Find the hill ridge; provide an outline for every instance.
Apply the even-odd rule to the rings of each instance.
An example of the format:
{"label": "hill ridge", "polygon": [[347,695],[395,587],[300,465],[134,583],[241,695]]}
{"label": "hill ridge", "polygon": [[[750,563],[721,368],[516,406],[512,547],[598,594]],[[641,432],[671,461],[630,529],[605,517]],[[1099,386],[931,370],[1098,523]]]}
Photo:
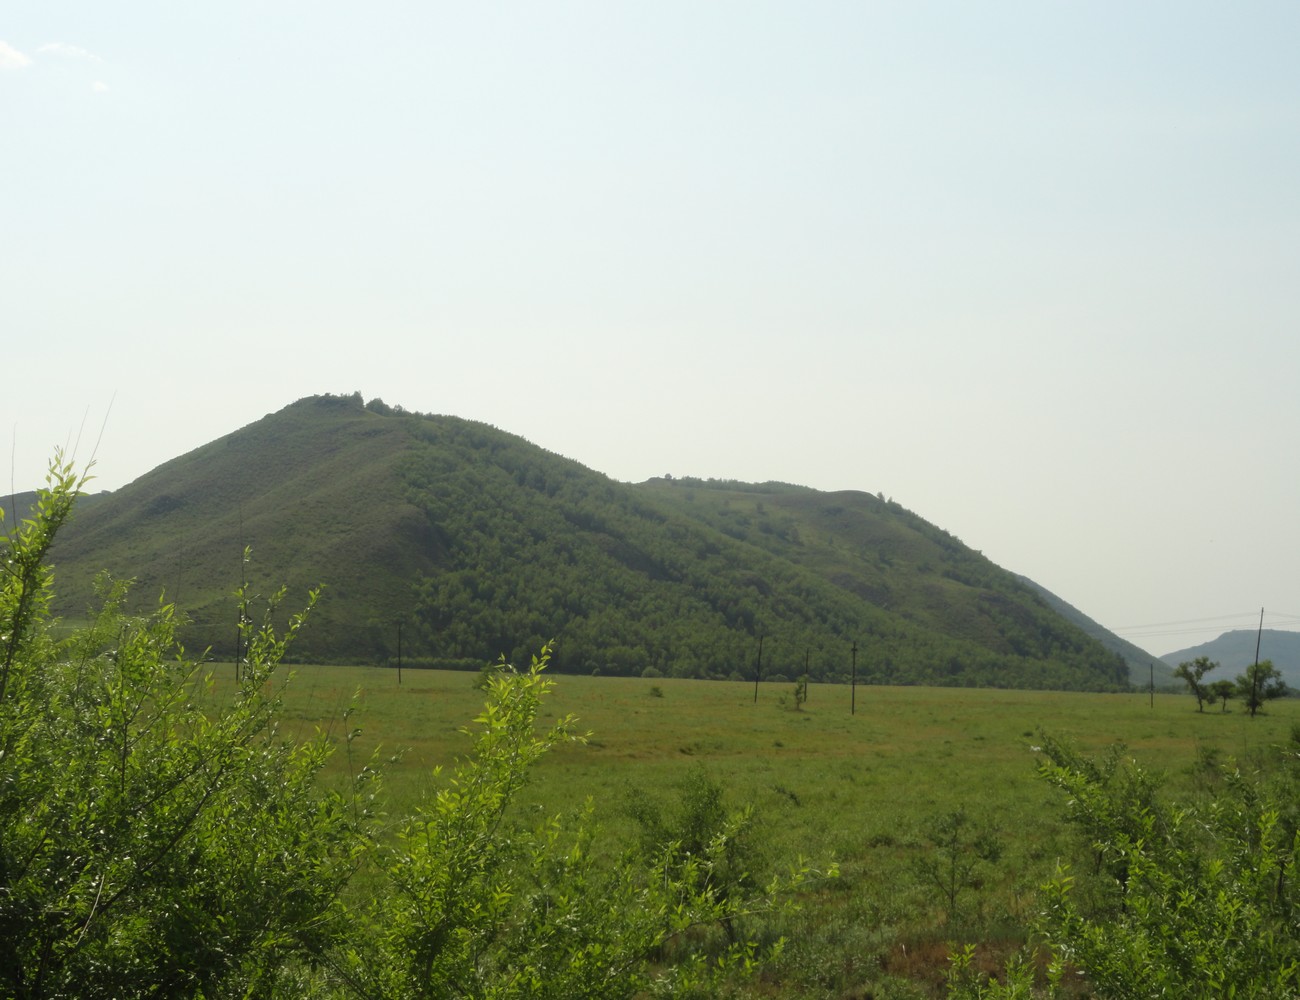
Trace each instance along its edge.
{"label": "hill ridge", "polygon": [[[323,581],[326,595],[297,652],[302,658],[386,661],[395,656],[399,627],[406,660],[468,667],[504,655],[518,659],[547,639],[559,639],[554,666],[564,671],[753,677],[758,637],[766,636],[763,671],[787,677],[807,666],[815,679],[846,679],[851,644],[858,643],[860,680],[1113,690],[1128,684],[1124,661],[1050,608],[1033,590],[953,536],[889,499],[856,490],[827,493],[792,484],[660,478],[626,485],[479,421],[407,412],[358,396],[309,396],[153,470],[77,513],[54,552],[62,587],[61,613],[74,616],[91,601],[94,573],[104,567],[134,578],[141,606],[165,592],[191,614],[190,642],[227,656],[235,636],[230,594],[244,572],[256,580],[283,581],[294,596]],[[254,553],[249,567],[239,557],[248,544]]]}

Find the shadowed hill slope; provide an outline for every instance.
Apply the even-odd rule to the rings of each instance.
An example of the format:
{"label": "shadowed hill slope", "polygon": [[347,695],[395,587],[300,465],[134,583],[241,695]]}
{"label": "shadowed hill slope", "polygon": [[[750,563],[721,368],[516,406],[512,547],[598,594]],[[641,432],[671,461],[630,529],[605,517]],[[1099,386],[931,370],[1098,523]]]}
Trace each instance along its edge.
{"label": "shadowed hill slope", "polygon": [[1060,616],[1027,587],[948,534],[894,503],[859,493],[828,494],[800,487],[664,480],[632,485],[617,482],[490,426],[451,417],[410,414],[355,396],[307,398],[173,461],[79,511],[54,550],[64,614],[75,615],[91,603],[93,577],[102,568],[136,578],[135,600],[147,605],[164,592],[192,616],[189,643],[228,656],[235,638],[232,592],[242,577],[288,585],[287,606],[298,607],[307,588],[325,582],[325,599],[295,653],[305,659],[384,661],[396,654],[399,630],[406,661],[474,666],[504,654],[515,659],[555,637],[557,670],[711,677],[753,676],[758,639],[765,636],[763,673],[847,680],[855,642],[859,680],[1093,689],[1124,687],[1128,674],[1122,660]]}

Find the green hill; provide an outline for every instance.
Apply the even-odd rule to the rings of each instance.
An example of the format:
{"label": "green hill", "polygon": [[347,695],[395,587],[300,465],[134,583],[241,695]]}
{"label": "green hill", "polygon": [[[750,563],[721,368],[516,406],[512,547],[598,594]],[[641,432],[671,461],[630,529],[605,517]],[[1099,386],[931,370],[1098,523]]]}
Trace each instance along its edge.
{"label": "green hill", "polygon": [[[855,642],[858,680],[901,683],[968,684],[1100,690],[1126,686],[1129,673],[1122,659],[1051,609],[1035,592],[951,536],[895,503],[861,493],[824,493],[800,487],[664,479],[625,485],[482,423],[406,412],[358,397],[310,397],[164,465],[79,511],[54,550],[62,613],[73,618],[93,602],[93,576],[104,567],[136,579],[135,599],[147,605],[164,592],[190,614],[189,645],[229,656],[235,639],[232,591],[246,572],[262,593],[283,582],[296,608],[309,587],[325,582],[327,593],[296,653],[302,659],[383,661],[395,656],[400,631],[404,662],[470,667],[505,655],[520,658],[549,638],[557,639],[556,670],[705,677],[752,676],[760,637],[764,637],[763,675],[811,673],[816,679],[847,680]],[[254,553],[247,568],[240,557],[245,545]]]}
{"label": "green hill", "polygon": [[1270,660],[1290,687],[1300,689],[1300,632],[1274,629],[1229,631],[1208,642],[1166,654],[1165,659],[1173,663],[1181,663],[1205,656],[1221,667],[1207,675],[1209,680],[1232,679],[1244,673],[1258,658]]}

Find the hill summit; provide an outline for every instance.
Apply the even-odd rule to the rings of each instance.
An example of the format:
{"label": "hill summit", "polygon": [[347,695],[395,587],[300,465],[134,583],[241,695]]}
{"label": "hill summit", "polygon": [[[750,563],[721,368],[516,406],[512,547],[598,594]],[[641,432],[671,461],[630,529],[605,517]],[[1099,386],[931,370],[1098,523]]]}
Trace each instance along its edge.
{"label": "hill summit", "polygon": [[400,653],[406,664],[477,667],[502,655],[518,660],[555,638],[557,671],[715,678],[811,675],[814,679],[863,681],[1109,690],[1128,686],[1125,661],[1048,606],[1038,593],[949,534],[882,496],[856,492],[828,493],[794,485],[666,478],[623,484],[483,423],[410,412],[359,396],[311,396],[174,460],[79,510],[54,549],[62,614],[76,616],[93,602],[93,580],[102,569],[135,579],[134,596],[143,607],[164,594],[191,617],[187,643],[230,657],[236,637],[233,591],[244,580],[288,587],[287,605],[297,606],[308,588],[324,583],[326,595],[294,652],[301,659],[389,662]]}

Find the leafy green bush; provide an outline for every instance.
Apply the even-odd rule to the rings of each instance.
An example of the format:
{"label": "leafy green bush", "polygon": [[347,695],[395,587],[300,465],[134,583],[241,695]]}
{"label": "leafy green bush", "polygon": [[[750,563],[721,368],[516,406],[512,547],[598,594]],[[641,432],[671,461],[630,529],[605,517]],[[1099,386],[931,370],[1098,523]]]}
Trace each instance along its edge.
{"label": "leafy green bush", "polygon": [[5,644],[0,684],[0,995],[105,997],[265,995],[291,963],[320,955],[332,943],[341,919],[340,893],[356,866],[358,814],[343,796],[321,791],[314,781],[330,749],[322,740],[291,744],[277,730],[278,697],[286,679],[277,667],[307,614],[296,615],[283,635],[240,614],[247,659],[234,690],[218,687],[176,644],[177,612],[166,604],[147,617],[124,616],[125,584],[104,582],[102,607],[95,621],[58,642],[47,617],[52,574],[44,562],[55,533],[68,517],[82,480],[57,460],[33,516],[4,541],[0,599],[0,632]]}
{"label": "leafy green bush", "polygon": [[968,945],[951,955],[951,964],[945,978],[948,1000],[1034,1000],[1038,998],[1055,998],[1063,996],[1062,983],[1066,973],[1064,965],[1057,959],[1049,963],[1046,970],[1046,989],[1040,990],[1037,985],[1034,955],[1019,954],[1012,957],[1008,962],[1001,981],[982,976],[974,970],[975,946]]}
{"label": "leafy green bush", "polygon": [[[1174,802],[1164,795],[1161,781],[1115,750],[1095,760],[1045,736],[1042,741],[1041,775],[1065,794],[1067,815],[1083,834],[1089,857],[1079,870],[1063,865],[1045,888],[1037,930],[1053,954],[1046,996],[1060,996],[1061,970],[1067,966],[1084,975],[1096,997],[1293,998],[1300,989],[1300,936],[1296,922],[1300,901],[1296,873],[1300,855],[1300,768],[1294,744],[1258,761],[1256,770],[1205,762],[1219,770],[1219,780],[1200,793]],[[990,983],[971,972],[970,951],[956,954],[948,986],[952,999],[1033,997],[1033,977],[1025,962],[1009,969],[1004,985]]]}
{"label": "leafy green bush", "polygon": [[[748,806],[733,810],[725,805],[723,787],[710,777],[703,765],[695,765],[686,773],[674,804],[665,804],[642,794],[631,795],[628,809],[641,828],[642,852],[662,858],[672,872],[702,893],[721,902],[741,900],[758,890],[766,863],[753,810]],[[731,941],[736,940],[735,914],[729,913],[720,921]],[[696,864],[699,858],[710,859],[706,866]]]}
{"label": "leafy green bush", "polygon": [[[1290,750],[1271,761],[1267,770],[1253,773],[1228,765],[1214,797],[1171,803],[1159,794],[1159,783],[1131,761],[1100,772],[1088,759],[1054,741],[1044,741],[1043,775],[1067,795],[1071,813],[1080,816],[1104,859],[1096,876],[1078,875],[1063,867],[1047,888],[1042,931],[1055,950],[1088,975],[1102,996],[1291,997],[1300,989],[1300,938],[1294,920],[1300,898],[1294,874],[1300,853],[1295,801],[1298,790],[1295,756]],[[1106,884],[1108,892],[1079,895],[1078,883],[1092,876]]]}

